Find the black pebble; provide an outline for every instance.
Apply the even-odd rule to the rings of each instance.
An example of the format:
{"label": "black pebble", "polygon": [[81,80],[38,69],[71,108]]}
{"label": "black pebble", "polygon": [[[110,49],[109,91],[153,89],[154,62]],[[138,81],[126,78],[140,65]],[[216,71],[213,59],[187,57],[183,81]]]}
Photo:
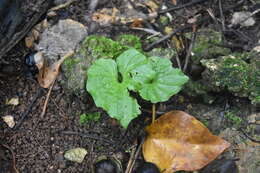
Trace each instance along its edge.
{"label": "black pebble", "polygon": [[112,160],[106,159],[104,160],[102,160],[98,162],[94,165],[94,173],[117,173],[117,167],[116,162],[115,164]]}
{"label": "black pebble", "polygon": [[160,173],[160,172],[158,168],[155,164],[149,162],[145,162],[144,164],[139,167],[135,173]]}
{"label": "black pebble", "polygon": [[36,53],[30,53],[25,56],[24,65],[25,63],[24,73],[27,78],[33,79],[35,75],[39,72],[37,67],[35,61],[34,57]]}

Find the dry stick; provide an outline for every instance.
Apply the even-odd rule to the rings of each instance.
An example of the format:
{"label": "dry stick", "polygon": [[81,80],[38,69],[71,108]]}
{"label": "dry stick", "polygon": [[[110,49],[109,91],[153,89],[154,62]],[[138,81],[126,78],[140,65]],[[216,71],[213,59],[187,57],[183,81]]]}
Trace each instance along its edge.
{"label": "dry stick", "polygon": [[[46,112],[48,102],[49,102],[50,95],[53,87],[57,77],[56,75],[51,85],[47,94],[47,95],[44,105],[43,110],[40,116],[42,118],[43,118]],[[74,53],[74,51],[71,51],[69,52],[63,56],[60,60],[57,60],[59,61],[55,63],[59,64],[63,64],[61,63],[67,58],[71,57]]]}
{"label": "dry stick", "polygon": [[[222,27],[222,31],[223,31],[227,30],[225,28],[225,18],[223,12],[222,4],[222,0],[218,0],[219,4],[220,15],[221,19]],[[222,35],[223,37],[223,32]]]}
{"label": "dry stick", "polygon": [[183,72],[185,72],[188,66],[188,63],[191,55],[192,49],[195,43],[196,37],[196,27],[194,24],[192,38],[191,37],[191,42],[188,49],[185,60],[185,63],[183,68]]}
{"label": "dry stick", "polygon": [[144,137],[138,147],[137,151],[135,153],[131,166],[129,170],[129,173],[131,173],[134,166],[136,160],[141,150],[143,144],[145,140],[145,139]]}
{"label": "dry stick", "polygon": [[195,0],[193,1],[192,1],[188,3],[184,4],[180,6],[175,7],[160,11],[159,14],[161,14],[176,10],[177,10],[191,6],[195,4],[204,2],[205,1],[209,1],[207,0]]}
{"label": "dry stick", "polygon": [[[144,50],[147,51],[151,50],[153,47],[170,38],[178,33],[182,32],[187,29],[189,29],[193,26],[189,24],[189,25],[184,26],[180,28],[165,36],[164,36],[156,41],[147,46]],[[239,1],[236,5],[235,5],[231,7],[224,9],[223,12],[225,12],[229,11],[234,8],[236,8],[240,6],[244,3],[244,0]],[[195,24],[199,25],[206,21],[207,21],[211,18],[208,16],[204,18],[195,23]]]}
{"label": "dry stick", "polygon": [[140,30],[146,32],[150,34],[162,36],[163,35],[159,32],[152,29],[146,28],[133,27],[130,29],[136,30]]}
{"label": "dry stick", "polygon": [[55,78],[50,87],[47,94],[44,104],[42,112],[40,116],[42,118],[43,118],[46,112],[47,107],[49,100],[52,89],[56,80],[56,78]]}
{"label": "dry stick", "polygon": [[67,7],[73,3],[77,1],[75,0],[69,0],[69,1],[63,4],[61,4],[52,8],[47,11],[50,12],[51,12],[59,10]]}
{"label": "dry stick", "polygon": [[247,134],[245,131],[240,128],[239,130],[250,140],[256,143],[260,143],[260,140],[255,139]]}
{"label": "dry stick", "polygon": [[13,169],[14,169],[16,173],[19,173],[18,169],[16,167],[15,155],[14,152],[11,147],[8,146],[4,144],[1,144],[2,146],[6,148],[11,152],[12,156],[13,165]]}
{"label": "dry stick", "polygon": [[127,167],[125,173],[130,173],[132,165],[134,161],[135,154],[136,150],[136,147],[134,147],[131,153],[130,158],[128,162]]}

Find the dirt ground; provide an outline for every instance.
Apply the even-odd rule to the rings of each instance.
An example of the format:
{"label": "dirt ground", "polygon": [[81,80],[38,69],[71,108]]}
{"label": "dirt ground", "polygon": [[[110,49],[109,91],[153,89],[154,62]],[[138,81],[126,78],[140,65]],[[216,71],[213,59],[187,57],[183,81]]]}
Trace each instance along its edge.
{"label": "dirt ground", "polygon": [[[123,167],[126,167],[129,157],[129,151],[136,142],[140,142],[140,138],[144,136],[143,128],[150,122],[150,110],[152,105],[150,103],[140,102],[143,107],[143,113],[129,125],[127,130],[123,129],[116,121],[112,119],[103,111],[95,106],[90,96],[83,99],[66,92],[60,83],[56,82],[51,94],[46,113],[42,118],[41,115],[48,90],[40,87],[34,77],[28,75],[28,69],[25,64],[25,55],[32,51],[25,47],[23,39],[7,54],[0,61],[0,116],[8,115],[12,115],[16,122],[17,128],[13,129],[10,128],[0,119],[0,144],[4,144],[0,147],[0,173],[14,173],[13,164],[22,173],[41,173],[45,172],[54,173],[84,173],[92,172],[94,162],[98,157],[103,156],[122,155],[122,159]],[[99,27],[98,25],[90,23],[88,17],[90,0],[80,0],[71,5],[58,11],[56,17],[49,19],[50,23],[56,23],[58,20],[68,18],[78,21],[90,28],[90,32],[97,34],[112,35],[119,31],[129,33],[129,30],[116,26]],[[208,109],[213,109],[219,107],[224,110],[227,104],[236,107],[246,107],[243,111],[241,110],[240,114],[246,113],[248,115],[259,111],[257,107],[251,105],[249,100],[240,98],[233,96],[228,93],[221,93],[212,105],[206,105]],[[200,118],[195,108],[191,109],[191,105],[195,105],[202,100],[195,98],[191,98],[181,93],[160,106],[159,111],[165,112],[172,109],[177,109],[186,111]],[[65,151],[78,147],[84,147],[88,152],[87,156],[81,164],[72,162],[65,160],[63,156]],[[79,115],[83,113],[97,111],[101,112],[101,119],[97,122],[92,122],[82,125],[79,122]],[[97,10],[106,7],[113,7],[120,8],[121,2],[116,0],[108,1],[105,0],[97,6]],[[17,106],[5,105],[6,101],[12,98],[19,98],[19,103]],[[25,1],[29,8],[24,10],[30,11],[35,5],[35,1]],[[192,8],[202,8],[210,7],[209,3],[205,3]],[[226,1],[225,6],[236,4],[236,1]],[[143,161],[140,155],[137,165]],[[29,18],[31,14],[29,11],[26,17]],[[190,2],[182,0],[183,4]]]}

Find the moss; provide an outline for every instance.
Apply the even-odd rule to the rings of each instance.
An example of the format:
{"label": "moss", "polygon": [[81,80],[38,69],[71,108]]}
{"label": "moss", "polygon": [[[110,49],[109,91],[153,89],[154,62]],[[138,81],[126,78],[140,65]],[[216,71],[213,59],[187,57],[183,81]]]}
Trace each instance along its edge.
{"label": "moss", "polygon": [[183,92],[189,96],[193,97],[197,97],[197,96],[202,98],[202,99],[205,103],[212,104],[214,101],[215,99],[216,98],[207,93],[211,91],[210,88],[203,84],[202,81],[197,81],[189,80],[185,85],[183,89]]}
{"label": "moss", "polygon": [[125,35],[119,35],[121,36],[117,37],[116,41],[120,43],[120,44],[125,46],[131,48],[131,47],[137,49],[138,51],[142,51],[142,45],[139,37],[133,35],[127,34],[123,34]]}
{"label": "moss", "polygon": [[128,47],[124,46],[118,42],[112,40],[112,39],[102,36],[93,35],[88,37],[83,41],[82,46],[80,50],[81,54],[85,54],[86,55],[90,53],[92,54],[90,55],[96,58],[111,58],[113,59],[120,55],[123,51],[127,49],[127,48]]}
{"label": "moss", "polygon": [[[219,56],[227,55],[231,52],[230,51],[229,49],[217,46],[217,45],[221,44],[221,33],[210,29],[204,29],[200,31],[199,31],[196,38],[196,41],[193,47],[192,52],[195,54],[191,57],[193,61],[193,62],[198,64],[201,59],[208,59],[213,58]],[[185,35],[189,38],[191,38],[190,34]]]}
{"label": "moss", "polygon": [[237,53],[236,56],[230,55],[222,57],[217,59],[201,60],[201,62],[207,69],[203,74],[204,80],[208,80],[213,89],[215,85],[214,91],[219,91],[225,89],[231,92],[235,95],[241,97],[248,97],[254,103],[260,103],[259,97],[260,95],[260,62],[258,57],[252,58],[251,59],[250,63],[248,63],[244,60],[242,60],[246,57],[240,58]]}
{"label": "moss", "polygon": [[235,112],[230,111],[226,111],[224,115],[227,120],[229,124],[237,128],[241,125],[242,121],[242,118],[238,117],[240,116],[237,116]]}
{"label": "moss", "polygon": [[68,69],[72,69],[74,65],[75,65],[81,62],[81,60],[80,59],[72,58],[67,58],[63,63]]}

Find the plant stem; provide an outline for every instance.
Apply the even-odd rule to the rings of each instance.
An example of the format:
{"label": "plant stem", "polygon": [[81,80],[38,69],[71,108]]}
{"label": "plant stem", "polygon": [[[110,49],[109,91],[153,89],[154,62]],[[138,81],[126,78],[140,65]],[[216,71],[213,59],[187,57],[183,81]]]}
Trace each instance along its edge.
{"label": "plant stem", "polygon": [[155,121],[156,113],[156,105],[154,103],[152,106],[152,125]]}

